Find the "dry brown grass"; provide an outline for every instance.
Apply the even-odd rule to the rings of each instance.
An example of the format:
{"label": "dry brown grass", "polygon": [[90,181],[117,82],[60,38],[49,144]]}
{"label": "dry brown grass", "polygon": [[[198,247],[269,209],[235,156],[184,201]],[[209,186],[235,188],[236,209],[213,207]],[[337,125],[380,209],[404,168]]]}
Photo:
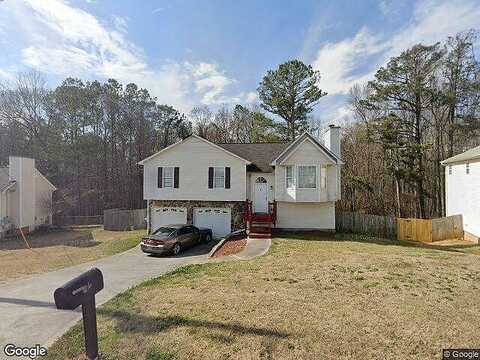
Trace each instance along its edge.
{"label": "dry brown grass", "polygon": [[[277,239],[267,256],[246,262],[213,263],[182,268],[173,273],[148,282],[119,296],[99,309],[100,348],[106,359],[363,359],[437,359],[445,347],[474,347],[478,345],[478,324],[480,320],[480,257],[448,249],[440,250],[382,241],[348,241],[328,240],[318,241]],[[83,343],[81,327],[77,325],[50,349],[49,359],[75,358],[82,351]]]}
{"label": "dry brown grass", "polygon": [[43,272],[50,271],[77,264],[94,260],[126,250],[138,244],[144,230],[121,232],[106,231],[101,228],[80,228],[80,229],[31,234],[26,238],[31,248],[29,250],[21,237],[0,240],[0,282]]}

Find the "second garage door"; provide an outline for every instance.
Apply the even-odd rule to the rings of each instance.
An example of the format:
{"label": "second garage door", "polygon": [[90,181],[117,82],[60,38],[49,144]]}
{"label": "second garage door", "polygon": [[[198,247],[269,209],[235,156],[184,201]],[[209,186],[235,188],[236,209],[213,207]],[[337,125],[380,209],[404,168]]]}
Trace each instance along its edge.
{"label": "second garage door", "polygon": [[212,229],[213,237],[219,238],[231,233],[231,210],[226,208],[195,208],[194,210],[193,219],[194,225],[198,227],[208,228]]}
{"label": "second garage door", "polygon": [[159,228],[160,226],[172,224],[187,224],[187,209],[179,207],[161,207],[157,208],[152,206],[151,217],[151,226],[152,232]]}

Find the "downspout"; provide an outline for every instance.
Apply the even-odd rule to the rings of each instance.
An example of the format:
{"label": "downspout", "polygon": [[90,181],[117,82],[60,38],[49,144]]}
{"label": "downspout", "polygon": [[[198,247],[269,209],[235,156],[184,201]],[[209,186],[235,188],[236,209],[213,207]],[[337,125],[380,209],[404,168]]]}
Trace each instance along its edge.
{"label": "downspout", "polygon": [[147,200],[147,233],[149,236],[150,232],[150,220],[151,222],[150,217],[150,200]]}

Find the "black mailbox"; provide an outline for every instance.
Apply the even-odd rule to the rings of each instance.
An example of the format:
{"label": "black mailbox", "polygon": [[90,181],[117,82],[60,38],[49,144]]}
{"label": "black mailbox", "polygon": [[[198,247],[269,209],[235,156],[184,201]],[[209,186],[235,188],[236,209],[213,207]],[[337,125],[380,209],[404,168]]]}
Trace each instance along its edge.
{"label": "black mailbox", "polygon": [[101,290],[103,289],[104,285],[103,280],[103,276],[100,270],[96,268],[93,268],[68,282],[55,290],[54,295],[55,302],[57,309],[72,310],[83,304]]}
{"label": "black mailbox", "polygon": [[104,285],[102,272],[98,268],[93,268],[68,282],[54,291],[54,298],[57,309],[68,310],[73,310],[81,305],[82,309],[86,354],[89,360],[98,359],[98,343],[96,319],[95,294],[102,290]]}

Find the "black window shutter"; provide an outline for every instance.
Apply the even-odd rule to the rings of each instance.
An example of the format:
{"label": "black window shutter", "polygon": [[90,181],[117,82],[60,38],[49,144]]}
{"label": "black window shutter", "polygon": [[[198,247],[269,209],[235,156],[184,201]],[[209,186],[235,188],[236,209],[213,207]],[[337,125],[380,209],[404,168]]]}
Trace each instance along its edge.
{"label": "black window shutter", "polygon": [[175,167],[174,170],[174,188],[179,188],[179,167]]}
{"label": "black window shutter", "polygon": [[214,169],[213,167],[209,167],[208,172],[208,188],[213,188],[213,181],[214,173]]}
{"label": "black window shutter", "polygon": [[230,167],[225,167],[225,187],[226,189],[230,189],[230,184],[231,174]]}
{"label": "black window shutter", "polygon": [[157,184],[158,188],[162,188],[163,184],[162,179],[162,172],[163,168],[162,167],[158,167],[158,169]]}

